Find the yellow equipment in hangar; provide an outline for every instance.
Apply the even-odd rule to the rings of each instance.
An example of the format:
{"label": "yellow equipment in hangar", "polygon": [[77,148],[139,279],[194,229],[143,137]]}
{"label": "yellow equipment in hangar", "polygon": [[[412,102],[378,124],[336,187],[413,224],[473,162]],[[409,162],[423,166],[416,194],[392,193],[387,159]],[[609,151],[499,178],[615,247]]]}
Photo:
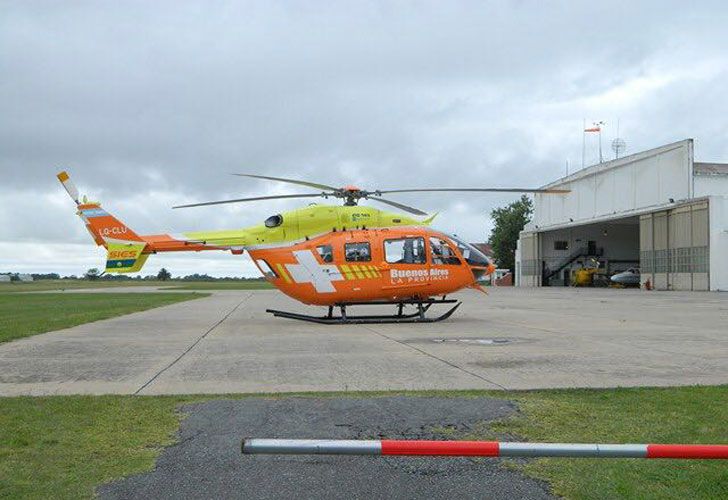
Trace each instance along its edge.
{"label": "yellow equipment in hangar", "polygon": [[583,264],[582,268],[578,269],[572,273],[572,280],[571,285],[576,287],[581,286],[593,286],[594,276],[598,271],[600,264],[598,260],[593,257]]}

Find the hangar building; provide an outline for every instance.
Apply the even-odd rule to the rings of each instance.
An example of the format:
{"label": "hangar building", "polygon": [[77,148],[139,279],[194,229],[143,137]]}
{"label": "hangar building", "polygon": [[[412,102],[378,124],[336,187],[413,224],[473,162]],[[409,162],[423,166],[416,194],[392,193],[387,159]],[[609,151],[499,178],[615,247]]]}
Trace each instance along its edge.
{"label": "hangar building", "polygon": [[692,138],[588,167],[548,184],[544,188],[570,189],[569,194],[535,194],[533,220],[521,231],[516,254],[516,284],[522,286],[562,286],[570,284],[571,272],[598,260],[603,279],[632,267],[641,268],[640,282],[644,285],[647,280],[657,290],[728,290],[728,164],[694,162]]}

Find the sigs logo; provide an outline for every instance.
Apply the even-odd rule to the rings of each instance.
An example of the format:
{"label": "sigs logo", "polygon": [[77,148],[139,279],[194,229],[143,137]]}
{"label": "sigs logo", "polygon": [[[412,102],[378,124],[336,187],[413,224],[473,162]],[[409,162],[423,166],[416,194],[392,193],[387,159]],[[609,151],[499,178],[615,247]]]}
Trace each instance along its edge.
{"label": "sigs logo", "polygon": [[137,251],[132,250],[115,250],[109,252],[108,257],[109,260],[126,259],[131,259],[136,258]]}

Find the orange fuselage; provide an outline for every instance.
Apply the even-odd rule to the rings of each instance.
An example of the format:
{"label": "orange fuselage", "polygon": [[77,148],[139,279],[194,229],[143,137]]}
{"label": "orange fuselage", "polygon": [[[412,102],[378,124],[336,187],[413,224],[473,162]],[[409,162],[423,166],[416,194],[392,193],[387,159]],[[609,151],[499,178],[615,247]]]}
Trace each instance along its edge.
{"label": "orange fuselage", "polygon": [[495,268],[486,258],[471,258],[470,251],[440,232],[424,227],[364,229],[331,232],[293,245],[270,248],[249,248],[249,253],[260,270],[273,285],[289,296],[306,304],[325,305],[363,301],[421,299],[448,294],[466,287],[476,286],[477,277],[492,273]]}

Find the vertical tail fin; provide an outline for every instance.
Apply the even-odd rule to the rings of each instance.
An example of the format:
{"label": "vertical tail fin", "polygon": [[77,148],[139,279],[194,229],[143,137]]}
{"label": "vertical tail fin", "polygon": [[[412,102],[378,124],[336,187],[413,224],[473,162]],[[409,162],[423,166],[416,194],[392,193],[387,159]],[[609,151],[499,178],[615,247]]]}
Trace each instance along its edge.
{"label": "vertical tail fin", "polygon": [[148,254],[143,253],[148,243],[125,224],[102,208],[99,202],[89,202],[85,198],[79,202],[79,192],[65,171],[58,173],[57,177],[71,197],[77,204],[78,214],[84,222],[88,231],[92,236],[97,245],[106,247],[108,251],[106,266],[106,272],[138,272],[147,260]]}
{"label": "vertical tail fin", "polygon": [[139,235],[118,219],[103,209],[99,203],[85,203],[78,206],[78,214],[84,221],[97,242],[100,239],[106,247],[109,243],[139,243],[144,241]]}

